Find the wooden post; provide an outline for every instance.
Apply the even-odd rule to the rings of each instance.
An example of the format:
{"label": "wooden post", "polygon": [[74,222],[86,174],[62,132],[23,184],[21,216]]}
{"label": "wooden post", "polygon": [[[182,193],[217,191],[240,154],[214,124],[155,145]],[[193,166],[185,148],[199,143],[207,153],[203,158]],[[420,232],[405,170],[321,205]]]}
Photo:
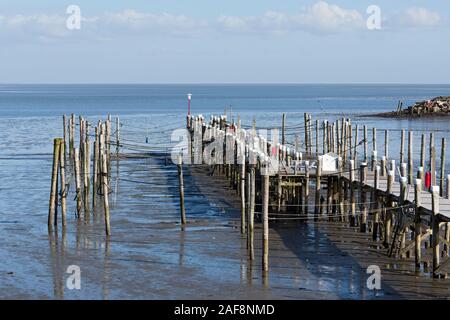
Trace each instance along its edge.
{"label": "wooden post", "polygon": [[413,131],[409,131],[408,140],[408,183],[412,185],[414,181],[413,168]]}
{"label": "wooden post", "polygon": [[71,114],[70,122],[69,135],[69,152],[70,158],[74,160],[74,148],[75,130],[75,115],[73,114]]}
{"label": "wooden post", "polygon": [[422,182],[420,179],[416,179],[414,184],[415,190],[415,220],[414,218],[415,228],[414,234],[415,240],[415,261],[416,267],[420,267],[421,255],[421,221],[420,214],[421,200]]}
{"label": "wooden post", "polygon": [[307,155],[309,150],[308,145],[309,141],[308,134],[308,129],[309,125],[308,120],[308,114],[306,113],[304,113],[304,121],[305,145],[305,150]]}
{"label": "wooden post", "polygon": [[246,164],[245,158],[245,154],[243,154],[242,157],[240,167],[240,187],[241,193],[240,191],[241,201],[241,233],[245,235],[246,229],[246,208],[245,203],[246,205],[245,192],[245,185],[246,181],[245,176],[246,176],[245,169]]}
{"label": "wooden post", "polygon": [[182,156],[178,154],[178,163],[177,167],[178,171],[179,185],[180,205],[181,224],[184,226],[186,223],[185,203],[184,202],[184,187],[182,163]]}
{"label": "wooden post", "polygon": [[404,152],[405,136],[405,132],[404,128],[401,132],[401,138],[400,155],[400,163],[403,163],[404,161]]}
{"label": "wooden post", "polygon": [[389,208],[386,210],[385,219],[385,227],[384,229],[385,233],[384,237],[384,241],[383,243],[385,247],[388,247],[391,242],[392,219],[393,201],[391,200],[393,191],[393,186],[395,179],[395,163],[392,170],[388,170],[387,188],[386,193],[386,206]]}
{"label": "wooden post", "polygon": [[355,190],[354,186],[355,182],[355,162],[356,160],[352,159],[354,160],[350,160],[350,185],[349,183],[350,189],[351,207],[351,211],[350,226],[353,227],[356,225],[356,207]]}
{"label": "wooden post", "polygon": [[432,238],[433,260],[433,276],[436,277],[438,276],[438,269],[440,262],[440,248],[439,241],[440,243],[439,234],[439,221],[437,216],[440,212],[439,203],[439,186],[433,186],[431,190],[432,194],[432,215],[431,219],[432,231]]}
{"label": "wooden post", "polygon": [[54,139],[53,162],[52,171],[51,184],[49,204],[48,223],[48,227],[51,231],[55,221],[55,216],[57,208],[57,201],[58,197],[57,193],[58,175],[58,170],[60,154],[61,139],[59,138]]}
{"label": "wooden post", "polygon": [[90,199],[90,140],[88,132],[88,125],[86,121],[86,141],[84,144],[84,198],[84,204],[85,218],[88,217],[90,210],[89,197]]}
{"label": "wooden post", "polygon": [[[420,161],[420,165],[424,170],[425,168],[425,150],[426,138],[425,134],[422,134],[421,141],[421,148]],[[423,178],[422,180],[422,184],[424,182]]]}
{"label": "wooden post", "polygon": [[448,175],[447,176],[447,187],[446,192],[447,190],[446,195],[447,199],[450,200],[450,174]]}
{"label": "wooden post", "polygon": [[374,204],[374,218],[373,229],[372,238],[375,242],[378,238],[379,230],[379,212],[380,208],[379,201],[378,192],[379,186],[380,170],[380,166],[376,166],[375,168],[374,181],[374,185],[373,198],[372,200]]}
{"label": "wooden post", "polygon": [[315,144],[316,144],[315,148],[316,154],[316,158],[319,154],[319,120],[316,120],[315,125]]}
{"label": "wooden post", "polygon": [[356,165],[358,161],[358,151],[357,153],[359,143],[358,139],[359,131],[359,126],[356,124],[355,128],[354,143],[353,158],[351,159],[356,161],[355,162],[354,164],[356,169]]}
{"label": "wooden post", "polygon": [[430,164],[431,182],[431,186],[435,186],[436,184],[436,164],[435,159],[436,153],[435,151],[434,132],[430,133]]}
{"label": "wooden post", "polygon": [[254,223],[255,203],[256,189],[255,168],[253,164],[251,164],[250,173],[250,192],[249,203],[250,207],[249,212],[249,259],[253,261],[254,259]]}
{"label": "wooden post", "polygon": [[62,225],[63,227],[66,226],[66,215],[67,210],[66,205],[67,192],[66,188],[67,188],[65,176],[65,166],[66,164],[65,159],[66,153],[65,149],[66,147],[65,143],[61,143],[60,152],[60,157],[59,161],[60,165],[60,191],[61,203]]}
{"label": "wooden post", "polygon": [[109,169],[110,167],[111,142],[111,128],[110,115],[108,115],[108,120],[106,120],[106,137],[105,141],[106,157],[108,169],[107,171],[109,175],[110,171]]}
{"label": "wooden post", "polygon": [[441,165],[440,182],[440,196],[443,197],[444,197],[444,193],[445,175],[445,163],[446,143],[446,139],[444,138],[442,138],[441,147],[441,160],[440,167]]}
{"label": "wooden post", "polygon": [[110,220],[109,199],[109,192],[108,177],[107,156],[104,152],[101,156],[102,158],[102,163],[101,167],[102,175],[101,174],[102,180],[103,197],[104,207],[105,231],[107,236],[111,235],[110,224]]}
{"label": "wooden post", "polygon": [[314,220],[317,221],[320,213],[321,204],[320,197],[321,184],[322,164],[322,158],[318,156],[317,160],[316,179],[315,199],[315,201]]}
{"label": "wooden post", "polygon": [[389,130],[386,129],[385,132],[385,153],[384,155],[387,161],[389,158]]}
{"label": "wooden post", "polygon": [[366,182],[367,176],[367,164],[368,163],[364,162],[360,164],[360,185],[359,183],[360,191],[359,189],[360,197],[361,218],[360,225],[360,232],[361,232],[365,233],[367,229],[367,207],[365,201],[366,203],[366,195],[364,190],[364,186]]}
{"label": "wooden post", "polygon": [[377,131],[375,127],[373,127],[372,137],[373,141],[372,152],[372,170],[373,172],[376,168],[377,164]]}
{"label": "wooden post", "polygon": [[308,214],[309,204],[309,186],[310,174],[309,161],[305,161],[305,185],[303,189],[304,189],[304,213],[307,214]]}
{"label": "wooden post", "polygon": [[282,115],[282,145],[285,145],[286,144],[285,133],[285,126],[286,116],[284,112]]}
{"label": "wooden post", "polygon": [[116,118],[116,153],[117,159],[119,155],[120,139],[120,120],[118,116]]}
{"label": "wooden post", "polygon": [[367,126],[365,125],[364,124],[363,129],[364,151],[364,162],[367,163],[368,161],[368,148],[367,131]]}
{"label": "wooden post", "polygon": [[384,177],[386,176],[387,170],[387,161],[386,156],[382,156],[381,163],[381,176]]}
{"label": "wooden post", "polygon": [[67,148],[67,118],[65,114],[63,116],[63,146],[64,152],[63,156],[64,164],[68,163],[67,162],[67,158],[66,154]]}
{"label": "wooden post", "polygon": [[311,114],[308,114],[308,126],[309,134],[308,132],[309,144],[308,142],[309,148],[309,154],[311,157],[312,153],[312,118]]}
{"label": "wooden post", "polygon": [[98,163],[99,163],[99,126],[95,127],[95,136],[94,147],[93,168],[93,174],[92,178],[93,180],[92,189],[93,187],[92,194],[92,201],[94,212],[95,215],[95,210],[97,203],[97,195],[98,183],[99,167]]}
{"label": "wooden post", "polygon": [[80,159],[79,148],[74,148],[75,172],[76,195],[77,207],[76,205],[77,215],[78,220],[81,216],[82,204],[81,183],[80,161]]}
{"label": "wooden post", "polygon": [[263,200],[262,205],[263,213],[262,217],[263,227],[263,255],[262,268],[264,272],[269,270],[269,227],[268,220],[269,198],[269,176],[266,172],[266,174],[262,176],[263,180],[263,184],[262,188],[263,194]]}

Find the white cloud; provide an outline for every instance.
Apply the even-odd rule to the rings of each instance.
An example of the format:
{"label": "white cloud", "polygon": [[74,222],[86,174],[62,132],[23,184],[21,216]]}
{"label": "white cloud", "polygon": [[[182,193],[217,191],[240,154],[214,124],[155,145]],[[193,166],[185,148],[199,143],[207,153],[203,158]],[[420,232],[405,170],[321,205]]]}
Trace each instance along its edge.
{"label": "white cloud", "polygon": [[439,13],[435,12],[422,8],[413,7],[406,10],[401,22],[404,26],[420,28],[425,27],[434,27],[439,26],[442,22],[442,18]]}
{"label": "white cloud", "polygon": [[134,10],[123,10],[125,11],[114,13],[105,13],[100,19],[100,25],[104,28],[113,28],[109,31],[115,31],[119,29],[138,32],[142,31],[149,32],[154,32],[184,35],[206,28],[209,24],[203,20],[199,20],[183,15],[177,15],[166,13],[159,14],[145,13],[141,13]]}
{"label": "white cloud", "polygon": [[234,16],[222,16],[217,19],[218,23],[224,30],[236,32],[267,33],[285,33],[290,31],[301,30],[316,33],[334,33],[359,29],[364,28],[365,24],[363,16],[358,11],[344,9],[336,5],[331,5],[324,1],[319,1],[311,6],[304,8],[300,13],[294,14],[288,14],[271,11],[267,12],[261,16],[240,17]]}
{"label": "white cloud", "polygon": [[[140,12],[133,10],[126,10],[118,12],[108,12],[92,17],[82,16],[81,30],[67,30],[66,25],[67,15],[63,13],[50,15],[46,14],[0,16],[0,41],[20,42],[41,41],[58,41],[62,39],[84,39],[88,40],[111,39],[122,37],[139,36],[177,36],[188,37],[202,35],[209,33],[217,34],[222,33],[276,35],[302,31],[321,35],[361,30],[366,30],[366,15],[355,10],[343,8],[324,1],[318,1],[310,6],[304,7],[297,13],[287,13],[272,11],[256,16],[221,16],[210,21],[178,14],[163,13],[157,14]],[[385,21],[388,28],[397,29],[420,28],[425,29],[443,25],[445,19],[438,13],[422,8],[410,8],[401,14],[389,16],[382,11],[383,25]]]}

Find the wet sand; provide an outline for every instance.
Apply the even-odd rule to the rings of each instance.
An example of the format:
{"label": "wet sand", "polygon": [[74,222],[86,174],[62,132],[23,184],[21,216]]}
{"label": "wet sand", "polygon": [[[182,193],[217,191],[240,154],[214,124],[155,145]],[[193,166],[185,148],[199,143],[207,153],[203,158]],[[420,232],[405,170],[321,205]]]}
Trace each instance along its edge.
{"label": "wet sand", "polygon": [[[39,201],[32,214],[20,214],[21,207],[16,194],[11,194],[10,211],[0,223],[1,239],[0,298],[5,299],[189,299],[367,299],[446,298],[450,296],[449,281],[416,276],[407,267],[385,257],[370,245],[369,235],[362,235],[338,223],[290,222],[275,222],[270,225],[270,270],[268,278],[263,278],[261,272],[261,228],[257,222],[255,233],[255,262],[249,263],[245,240],[239,229],[239,199],[221,178],[208,178],[203,167],[185,171],[187,227],[182,231],[179,220],[178,182],[175,165],[165,165],[165,159],[150,157],[120,159],[118,181],[114,164],[111,188],[118,192],[110,196],[112,236],[108,239],[104,233],[102,207],[87,221],[77,221],[74,217],[73,194],[69,195],[68,224],[66,231],[59,229],[57,235],[47,233],[47,202],[38,196],[48,194],[48,182],[45,178],[51,162],[46,158],[36,160],[44,163],[40,172],[22,172],[24,176],[37,179],[32,187]],[[370,264],[382,264],[382,290],[372,292],[366,288],[366,267]],[[69,265],[78,265],[81,269],[81,290],[69,290],[66,286],[67,275],[66,270]],[[24,193],[29,191],[24,180]]]}

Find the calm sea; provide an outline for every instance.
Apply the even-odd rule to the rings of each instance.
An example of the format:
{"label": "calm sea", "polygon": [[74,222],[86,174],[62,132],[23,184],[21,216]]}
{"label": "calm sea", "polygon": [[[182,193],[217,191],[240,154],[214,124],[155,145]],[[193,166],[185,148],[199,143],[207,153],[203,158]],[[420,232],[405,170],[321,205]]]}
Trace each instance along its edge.
{"label": "calm sea", "polygon": [[[383,129],[390,129],[390,153],[398,159],[399,147],[398,141],[400,129],[412,129],[415,133],[414,154],[418,161],[419,137],[422,132],[437,130],[436,139],[439,148],[441,137],[448,137],[449,120],[445,118],[418,120],[406,120],[367,118],[359,116],[368,113],[395,110],[399,99],[407,106],[418,101],[442,95],[450,95],[450,85],[178,85],[22,85],[0,84],[0,238],[2,242],[0,249],[0,297],[43,297],[54,298],[53,291],[55,282],[48,274],[55,265],[48,262],[49,247],[46,223],[50,182],[52,139],[62,136],[62,114],[86,115],[90,121],[95,122],[109,114],[121,117],[121,138],[132,143],[160,147],[170,141],[171,130],[184,127],[187,108],[187,93],[193,93],[191,113],[207,115],[226,112],[231,118],[239,116],[244,124],[250,125],[254,118],[259,126],[281,126],[281,112],[286,112],[291,142],[303,120],[303,112],[313,113],[313,120],[333,119],[344,116],[352,117],[354,123],[378,127],[378,154],[383,155],[384,141]],[[160,213],[167,209],[167,216],[177,220],[177,197],[158,207],[159,199],[145,198],[132,198],[123,196],[124,208],[150,208]],[[73,258],[81,255],[78,245],[79,231],[70,223],[68,242],[65,253]],[[112,251],[119,260],[135,252],[137,244],[130,247],[125,241],[112,247]],[[106,296],[97,290],[104,282],[92,287],[92,292],[79,294],[69,293],[69,297],[101,298]],[[120,222],[114,219],[132,219],[127,209],[119,212],[113,210],[113,224],[117,229]],[[197,204],[211,215],[220,216],[221,210],[197,199]],[[123,292],[117,287],[115,293],[108,296],[123,297]],[[142,211],[142,221],[148,221],[147,212]],[[98,257],[93,252],[87,251],[94,262]],[[124,188],[135,190],[135,186],[124,184]],[[115,287],[114,278],[106,284]],[[143,165],[142,174],[150,174]],[[143,295],[128,293],[133,298]],[[125,235],[130,231],[122,226]],[[16,290],[6,294],[8,288]],[[124,270],[131,266],[124,263]],[[162,293],[154,297],[166,297]],[[162,179],[158,184],[166,185]],[[151,164],[158,170],[159,165]],[[93,249],[87,244],[87,249]]]}

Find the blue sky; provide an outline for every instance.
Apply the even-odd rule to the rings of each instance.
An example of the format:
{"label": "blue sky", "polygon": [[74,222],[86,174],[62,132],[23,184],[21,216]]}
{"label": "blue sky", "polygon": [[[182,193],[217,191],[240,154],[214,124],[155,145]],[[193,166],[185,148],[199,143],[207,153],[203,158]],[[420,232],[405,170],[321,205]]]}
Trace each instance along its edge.
{"label": "blue sky", "polygon": [[[290,0],[277,1],[273,0],[236,1],[185,0],[71,1],[0,1],[0,83],[319,83],[449,83],[450,65],[450,4],[441,0],[421,1],[366,1],[314,0],[310,1]],[[66,29],[66,8],[71,4],[79,5],[82,15],[81,30]],[[366,10],[369,5],[377,5],[381,8],[382,30],[367,30],[366,23],[368,16]]]}

